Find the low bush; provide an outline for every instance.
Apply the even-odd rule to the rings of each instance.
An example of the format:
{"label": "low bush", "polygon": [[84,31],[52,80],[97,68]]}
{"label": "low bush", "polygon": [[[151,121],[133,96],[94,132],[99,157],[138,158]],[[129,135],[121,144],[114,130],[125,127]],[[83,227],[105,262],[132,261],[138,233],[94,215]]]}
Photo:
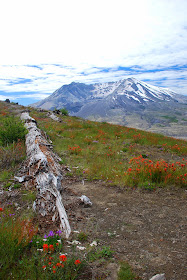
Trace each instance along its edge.
{"label": "low bush", "polygon": [[67,110],[64,108],[60,109],[60,110],[62,114],[63,115],[68,116],[69,115],[68,110]]}
{"label": "low bush", "polygon": [[10,144],[19,140],[24,140],[27,132],[26,128],[25,128],[23,123],[19,119],[12,116],[8,117],[5,117],[2,121],[2,123],[0,127],[0,144],[3,146],[7,146],[5,145]]}

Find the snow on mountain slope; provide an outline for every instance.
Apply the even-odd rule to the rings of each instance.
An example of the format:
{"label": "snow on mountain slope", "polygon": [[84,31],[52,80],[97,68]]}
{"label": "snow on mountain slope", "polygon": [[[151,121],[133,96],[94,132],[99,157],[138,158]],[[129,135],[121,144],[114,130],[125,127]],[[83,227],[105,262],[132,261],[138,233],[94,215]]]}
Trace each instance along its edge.
{"label": "snow on mountain slope", "polygon": [[111,98],[110,103],[114,106],[126,106],[123,104],[128,104],[135,105],[140,104],[144,105],[148,103],[167,101],[175,101],[182,100],[182,97],[171,90],[150,85],[144,82],[139,81],[134,78],[129,78],[114,82],[100,83],[89,85],[81,83],[72,83],[68,85],[64,85],[47,98],[36,103],[30,106],[39,107],[45,109],[52,109],[56,108],[59,109],[65,107],[69,110],[72,114],[79,111],[82,107],[86,105],[90,102],[100,100],[106,100],[108,103]]}
{"label": "snow on mountain slope", "polygon": [[133,98],[140,102],[146,102],[150,101],[163,100],[168,101],[174,98],[175,98],[175,93],[168,89],[161,88],[154,86],[149,85],[143,82],[141,82],[137,80],[134,78],[129,78],[127,79],[122,81],[121,86],[119,89],[116,89],[119,96],[120,95],[126,95],[127,97],[131,95],[132,97]]}
{"label": "snow on mountain slope", "polygon": [[92,91],[94,99],[95,98],[102,98],[107,96],[112,93],[117,89],[121,82],[122,81],[118,81],[116,82],[112,82],[104,83],[94,84],[94,90]]}

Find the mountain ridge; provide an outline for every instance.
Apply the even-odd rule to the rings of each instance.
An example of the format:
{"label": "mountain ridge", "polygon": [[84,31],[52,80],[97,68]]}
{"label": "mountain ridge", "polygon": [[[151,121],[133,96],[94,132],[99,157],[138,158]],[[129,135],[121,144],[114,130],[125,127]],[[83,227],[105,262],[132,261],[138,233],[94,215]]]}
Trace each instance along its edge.
{"label": "mountain ridge", "polygon": [[[113,95],[113,100],[117,96],[122,95],[131,100],[131,102],[137,102],[142,104],[146,102],[155,101],[178,101],[183,102],[186,98],[167,88],[163,88],[150,85],[144,82],[140,82],[134,78],[130,78],[124,79],[114,82],[98,83],[88,85],[83,83],[79,83],[73,82],[68,85],[64,85],[55,91],[53,94],[46,98],[31,105],[34,107],[39,107],[43,109],[51,110],[55,108],[59,109],[65,106],[67,110],[70,105],[70,104],[77,103],[85,102],[107,98],[109,96]],[[70,114],[75,112],[72,110],[70,109]],[[81,107],[84,105],[82,103]]]}
{"label": "mountain ridge", "polygon": [[180,137],[186,138],[185,129],[187,117],[187,97],[179,94],[167,88],[156,87],[140,81],[132,77],[133,78],[122,79],[115,82],[97,83],[89,85],[82,83],[76,83],[74,82],[68,85],[64,85],[47,98],[31,105],[31,106],[49,110],[65,108],[69,111],[70,115],[76,116],[95,121],[104,121],[116,124],[124,125],[145,130],[159,132],[169,136]]}

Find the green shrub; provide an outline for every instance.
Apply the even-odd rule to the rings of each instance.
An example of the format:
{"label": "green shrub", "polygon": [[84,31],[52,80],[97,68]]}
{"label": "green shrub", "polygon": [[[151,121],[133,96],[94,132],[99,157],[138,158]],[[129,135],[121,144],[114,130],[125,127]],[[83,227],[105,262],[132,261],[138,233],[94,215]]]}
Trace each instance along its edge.
{"label": "green shrub", "polygon": [[67,110],[64,108],[60,109],[60,110],[62,114],[63,115],[68,116],[69,115],[68,110]]}
{"label": "green shrub", "polygon": [[20,139],[20,140],[24,140],[26,135],[27,131],[23,124],[19,119],[12,116],[10,117],[5,117],[7,118],[3,119],[2,124],[0,127],[0,144],[1,142],[2,146],[6,146],[6,145],[11,143],[16,142]]}

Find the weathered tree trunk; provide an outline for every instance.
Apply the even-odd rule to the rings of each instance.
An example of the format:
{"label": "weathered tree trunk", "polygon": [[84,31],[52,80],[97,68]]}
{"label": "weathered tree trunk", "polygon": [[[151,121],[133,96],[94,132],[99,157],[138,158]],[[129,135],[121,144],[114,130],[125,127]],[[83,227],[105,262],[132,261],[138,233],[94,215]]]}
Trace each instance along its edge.
{"label": "weathered tree trunk", "polygon": [[60,218],[60,226],[64,233],[67,239],[71,232],[71,230],[64,206],[63,207],[62,199],[61,195],[59,191],[61,188],[61,182],[62,178],[60,166],[58,162],[57,157],[52,151],[51,146],[45,138],[37,127],[36,122],[33,118],[31,118],[27,112],[21,114],[21,119],[25,121],[25,125],[28,130],[28,134],[26,136],[26,143],[27,155],[29,163],[28,166],[28,170],[29,170],[27,175],[31,177],[33,183],[37,189],[37,197],[33,205],[34,210],[41,214],[43,216],[51,216],[53,221],[54,221]]}

